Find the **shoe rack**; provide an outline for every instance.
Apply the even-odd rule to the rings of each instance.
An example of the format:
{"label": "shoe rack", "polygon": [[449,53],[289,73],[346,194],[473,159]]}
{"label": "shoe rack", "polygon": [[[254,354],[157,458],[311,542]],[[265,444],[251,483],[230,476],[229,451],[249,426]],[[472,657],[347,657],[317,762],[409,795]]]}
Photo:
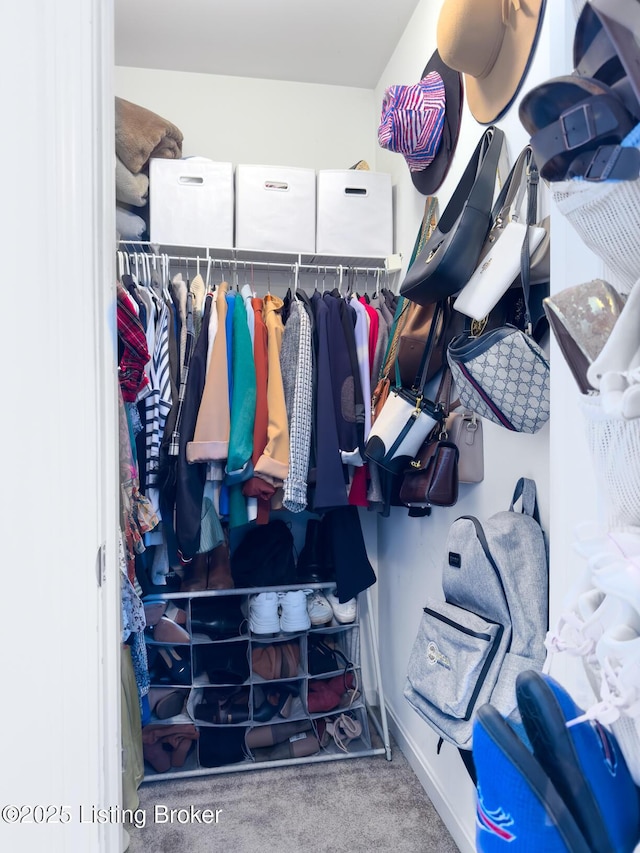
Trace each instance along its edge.
{"label": "shoe rack", "polygon": [[[355,621],[342,624],[333,619],[329,624],[302,631],[266,635],[250,633],[248,618],[244,618],[232,636],[216,639],[216,629],[208,635],[201,630],[203,613],[214,611],[224,598],[225,612],[249,614],[249,597],[260,592],[287,592],[299,589],[333,591],[335,581],[305,585],[181,592],[145,596],[145,605],[162,602],[172,603],[185,613],[188,641],[169,644],[145,635],[153,696],[162,695],[161,718],[153,714],[146,727],[194,725],[198,736],[192,741],[187,755],[180,754],[179,765],[159,773],[145,760],[145,781],[253,770],[260,768],[382,755],[392,759],[368,591],[358,597]],[[361,651],[363,642],[368,642],[367,660],[380,707],[374,709],[367,703]],[[318,663],[317,643],[337,650],[336,656]],[[370,722],[378,733],[380,746],[373,743]],[[345,673],[344,658],[352,664]]]}

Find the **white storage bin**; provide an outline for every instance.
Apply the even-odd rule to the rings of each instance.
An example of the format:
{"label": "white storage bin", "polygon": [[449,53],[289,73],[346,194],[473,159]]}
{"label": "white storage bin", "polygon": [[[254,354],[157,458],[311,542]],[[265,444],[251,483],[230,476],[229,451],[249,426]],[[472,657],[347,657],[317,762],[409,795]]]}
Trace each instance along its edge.
{"label": "white storage bin", "polygon": [[318,200],[317,215],[316,254],[328,254],[373,257],[390,255],[393,251],[392,177],[388,174],[359,170],[322,170],[318,172],[317,193]]}
{"label": "white storage bin", "polygon": [[152,158],[150,162],[150,239],[152,243],[219,248],[233,248],[233,213],[234,195],[232,163],[216,162],[200,156],[177,160]]}
{"label": "white storage bin", "polygon": [[237,165],[236,170],[236,246],[240,248],[279,252],[313,253],[315,249],[316,183],[315,170],[300,168],[254,165]]}

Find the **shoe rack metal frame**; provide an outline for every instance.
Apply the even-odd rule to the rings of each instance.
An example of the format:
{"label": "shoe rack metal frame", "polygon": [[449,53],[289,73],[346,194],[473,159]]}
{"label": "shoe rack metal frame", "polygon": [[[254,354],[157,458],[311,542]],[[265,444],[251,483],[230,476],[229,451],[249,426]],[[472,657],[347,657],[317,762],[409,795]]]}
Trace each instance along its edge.
{"label": "shoe rack metal frame", "polygon": [[[367,700],[364,683],[361,687],[362,709],[376,730],[383,746],[360,749],[345,753],[341,752],[336,753],[324,751],[307,757],[266,760],[250,760],[214,767],[201,767],[146,773],[143,782],[147,783],[171,779],[250,771],[266,768],[333,761],[383,755],[390,761],[392,756],[380,668],[378,647],[370,591],[368,589],[358,597],[357,617],[354,622],[333,626],[346,629],[353,627],[366,629],[369,644],[368,653],[373,672],[367,674],[372,675],[379,705],[375,709]],[[151,594],[144,596],[144,602],[203,599],[221,596],[248,596],[265,591],[284,592],[302,589],[309,590],[335,590],[335,582],[326,582],[278,586],[185,592],[178,591],[162,594]],[[247,638],[261,643],[268,641],[270,637],[248,633]],[[360,654],[360,669],[362,666],[362,638],[358,630],[358,650]],[[188,718],[184,713],[184,721],[199,726],[199,721]],[[202,685],[194,685],[192,673],[191,685],[182,685],[189,690]],[[296,632],[290,636],[308,635],[311,630]],[[279,635],[272,638],[276,641],[290,635]],[[324,714],[330,716],[339,713],[340,709]],[[308,679],[310,674],[306,674],[300,678]],[[190,642],[190,648],[199,643]],[[167,645],[155,643],[151,645]]]}

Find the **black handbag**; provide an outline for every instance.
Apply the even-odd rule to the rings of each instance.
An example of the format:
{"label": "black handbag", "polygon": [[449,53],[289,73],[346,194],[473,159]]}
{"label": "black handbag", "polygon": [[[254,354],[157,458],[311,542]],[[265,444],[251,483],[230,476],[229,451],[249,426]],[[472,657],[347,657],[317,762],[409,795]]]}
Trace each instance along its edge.
{"label": "black handbag", "polygon": [[435,229],[410,268],[400,288],[400,294],[421,305],[426,305],[442,300],[459,292],[467,282],[477,265],[478,259],[490,228],[497,169],[505,134],[495,126],[490,126],[483,134],[465,170],[461,179]]}
{"label": "black handbag", "polygon": [[353,664],[335,644],[330,637],[309,633],[308,638],[308,670],[310,675],[322,675],[342,670],[346,672],[353,668]]}

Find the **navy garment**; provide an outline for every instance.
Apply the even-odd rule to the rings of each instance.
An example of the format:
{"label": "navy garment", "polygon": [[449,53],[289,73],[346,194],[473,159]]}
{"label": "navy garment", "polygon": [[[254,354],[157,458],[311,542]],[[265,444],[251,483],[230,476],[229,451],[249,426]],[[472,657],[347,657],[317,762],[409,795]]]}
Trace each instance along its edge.
{"label": "navy garment", "polygon": [[336,593],[340,602],[345,602],[353,598],[376,582],[376,577],[367,555],[358,510],[354,505],[333,510],[325,514],[323,521],[327,528],[326,536],[331,552],[336,578]]}
{"label": "navy garment", "polygon": [[334,404],[332,369],[330,355],[333,344],[332,331],[329,308],[320,293],[316,292],[311,299],[315,320],[315,330],[317,334],[317,398],[315,432],[316,438],[317,458],[321,463],[316,470],[315,492],[312,499],[313,509],[317,512],[336,507],[347,506],[348,502],[344,467],[341,460]]}
{"label": "navy garment", "polygon": [[[359,447],[357,426],[355,390],[355,379],[343,324],[343,300],[325,292],[323,299],[329,310],[329,337],[331,344],[329,355],[331,368],[332,391],[338,438],[338,444],[341,451],[352,452]],[[324,458],[319,454],[319,460]]]}
{"label": "navy garment", "polygon": [[200,333],[195,344],[189,365],[186,390],[182,412],[176,475],[176,536],[181,555],[188,559],[198,552],[200,541],[201,513],[206,473],[206,463],[188,463],[186,457],[186,444],[193,440],[196,422],[205,382],[208,341],[208,331],[212,300],[211,295],[207,295]]}

